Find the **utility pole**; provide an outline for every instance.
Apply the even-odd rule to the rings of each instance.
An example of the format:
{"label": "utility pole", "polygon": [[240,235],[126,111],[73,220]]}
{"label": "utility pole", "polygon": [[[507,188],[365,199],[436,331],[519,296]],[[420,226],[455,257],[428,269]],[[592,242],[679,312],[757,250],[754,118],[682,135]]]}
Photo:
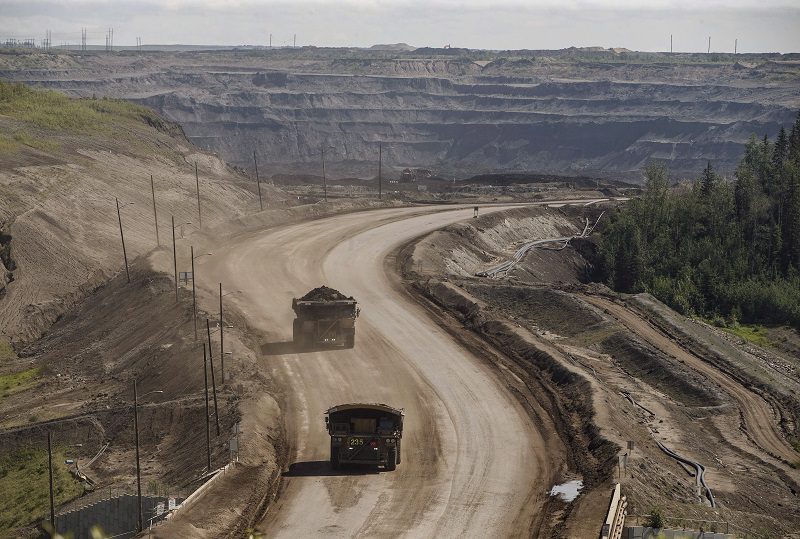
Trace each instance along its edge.
{"label": "utility pole", "polygon": [[175,290],[175,296],[176,304],[178,301],[178,276],[177,265],[176,250],[175,229],[174,216],[171,216],[172,228],[173,257],[174,261]]}
{"label": "utility pole", "polygon": [[53,471],[52,464],[52,436],[49,430],[47,434],[48,448],[48,457],[49,479],[49,490],[50,512],[50,519],[53,530],[50,535],[51,537],[55,537],[56,533],[55,508],[54,497]]}
{"label": "utility pole", "polygon": [[269,37],[269,48],[272,49],[272,35],[270,32]]}
{"label": "utility pole", "polygon": [[734,50],[734,55],[736,55],[738,50],[738,38],[735,39]]}
{"label": "utility pole", "polygon": [[193,252],[193,246],[190,246],[191,263],[192,275],[192,287],[193,309],[193,316],[194,334],[195,342],[197,339],[197,321],[196,302],[195,267],[194,262],[195,258]]}
{"label": "utility pole", "polygon": [[293,43],[293,48],[296,48],[296,34],[294,34]]}
{"label": "utility pole", "polygon": [[382,198],[382,145],[383,144],[379,143],[379,160],[378,183],[378,188],[379,200],[383,199]]}
{"label": "utility pole", "polygon": [[141,488],[140,462],[139,445],[138,414],[138,399],[136,381],[134,378],[133,382],[134,402],[134,416],[135,438],[135,452],[136,464],[137,486],[137,502],[138,510],[137,531],[141,533],[143,526],[142,501]]}
{"label": "utility pole", "polygon": [[195,173],[196,179],[197,199],[198,209],[199,229],[202,230],[201,202],[200,196],[199,181],[197,162],[195,160]]}
{"label": "utility pole", "polygon": [[259,199],[260,206],[260,210],[264,211],[263,210],[263,204],[262,195],[260,187],[260,182],[256,155],[256,151],[254,149],[253,154],[254,161],[255,167],[255,171],[257,183]]}
{"label": "utility pole", "polygon": [[123,230],[121,220],[120,207],[118,199],[115,196],[116,207],[118,215],[119,226],[125,265],[127,280],[128,283],[130,283],[130,277],[128,265],[128,261],[125,247]]}
{"label": "utility pole", "polygon": [[673,51],[673,36],[671,33],[670,38],[670,52],[672,55]]}
{"label": "utility pole", "polygon": [[711,36],[709,36],[708,39],[708,51],[707,51],[710,55],[711,38]]}
{"label": "utility pole", "polygon": [[220,281],[219,286],[219,317],[220,339],[221,372],[221,382],[224,386],[225,381],[224,358],[223,315],[223,299],[222,284]]}
{"label": "utility pole", "polygon": [[210,473],[211,465],[211,454],[210,431],[209,403],[207,358],[206,349],[206,343],[203,343],[204,378],[205,382],[205,404],[206,426],[207,457],[207,472]]}
{"label": "utility pole", "polygon": [[160,247],[160,243],[158,225],[156,204],[153,175],[151,173],[150,178],[151,182],[151,187],[153,206],[154,216],[155,230],[157,242],[157,246]]}
{"label": "utility pole", "polygon": [[216,427],[217,436],[220,436],[220,431],[218,409],[217,398],[214,369],[213,362],[213,356],[211,344],[211,340],[210,323],[207,318],[208,351],[209,362],[211,370],[212,390],[214,403]]}
{"label": "utility pole", "polygon": [[325,171],[324,148],[323,146],[321,150],[322,168],[323,189],[324,191],[324,201],[327,202],[327,193],[326,178]]}

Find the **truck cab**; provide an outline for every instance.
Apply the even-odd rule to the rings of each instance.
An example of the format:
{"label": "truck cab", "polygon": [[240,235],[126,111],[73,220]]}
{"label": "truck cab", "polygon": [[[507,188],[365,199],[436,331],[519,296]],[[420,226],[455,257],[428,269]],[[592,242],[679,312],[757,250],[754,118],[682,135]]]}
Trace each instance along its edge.
{"label": "truck cab", "polygon": [[330,460],[332,468],[337,469],[344,464],[372,464],[390,471],[395,470],[401,459],[401,440],[404,415],[403,411],[384,404],[370,404],[354,403],[335,406],[325,412],[325,421],[327,430],[331,437],[330,446]]}

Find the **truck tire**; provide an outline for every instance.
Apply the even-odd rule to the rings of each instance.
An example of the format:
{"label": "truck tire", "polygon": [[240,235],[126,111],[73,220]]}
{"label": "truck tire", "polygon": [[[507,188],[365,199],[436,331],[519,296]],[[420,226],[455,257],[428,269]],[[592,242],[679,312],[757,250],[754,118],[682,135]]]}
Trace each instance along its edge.
{"label": "truck tire", "polygon": [[346,331],[344,335],[344,348],[350,349],[354,348],[354,329],[352,330]]}
{"label": "truck tire", "polygon": [[388,452],[387,458],[386,469],[388,471],[395,471],[397,464],[397,453],[395,448],[391,448]]}
{"label": "truck tire", "polygon": [[302,322],[298,319],[294,319],[293,324],[293,342],[296,348],[302,348],[301,342],[302,336]]}

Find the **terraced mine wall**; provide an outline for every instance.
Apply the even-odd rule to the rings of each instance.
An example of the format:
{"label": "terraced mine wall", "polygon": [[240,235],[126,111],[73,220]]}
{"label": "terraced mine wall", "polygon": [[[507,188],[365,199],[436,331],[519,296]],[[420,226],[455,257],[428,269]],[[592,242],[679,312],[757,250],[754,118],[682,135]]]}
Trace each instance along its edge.
{"label": "terraced mine wall", "polygon": [[238,90],[230,94],[195,96],[173,92],[146,97],[142,101],[183,126],[188,137],[199,146],[219,152],[227,161],[249,167],[254,147],[272,167],[287,171],[306,172],[318,170],[320,149],[325,146],[331,163],[374,175],[379,143],[383,146],[386,167],[423,166],[454,174],[506,170],[591,174],[613,177],[636,177],[648,158],[666,159],[676,173],[695,176],[710,159],[723,171],[732,171],[750,134],[775,134],[780,124],[790,125],[796,111],[785,106],[752,102],[752,89],[615,82],[503,82],[478,80],[465,84],[441,78],[340,76],[325,74],[257,73],[193,77],[200,88],[221,85]]}
{"label": "terraced mine wall", "polygon": [[383,146],[384,174],[397,176],[404,167],[426,167],[445,177],[504,171],[529,171],[640,180],[640,169],[649,158],[665,159],[676,177],[696,177],[709,160],[723,173],[732,173],[751,134],[775,136],[781,124],[790,125],[800,105],[799,76],[795,64],[777,59],[732,57],[715,62],[693,58],[656,58],[652,63],[569,61],[555,51],[517,60],[483,50],[488,61],[465,58],[425,58],[426,51],[409,53],[407,58],[376,58],[366,51],[311,49],[290,51],[233,52],[131,55],[74,55],[46,67],[14,70],[0,65],[0,77],[54,88],[73,95],[121,97],[145,103],[181,125],[192,142],[239,166],[252,167],[252,154],[255,149],[266,173],[318,174],[323,146],[330,175],[370,177],[377,175],[378,144]]}

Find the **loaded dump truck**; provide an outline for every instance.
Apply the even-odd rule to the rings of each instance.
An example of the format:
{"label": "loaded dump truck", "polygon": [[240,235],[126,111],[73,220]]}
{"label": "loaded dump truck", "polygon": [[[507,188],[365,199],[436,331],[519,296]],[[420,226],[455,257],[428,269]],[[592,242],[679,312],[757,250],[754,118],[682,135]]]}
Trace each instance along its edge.
{"label": "loaded dump truck", "polygon": [[293,341],[296,347],[302,349],[313,347],[330,347],[353,348],[354,344],[355,320],[359,313],[356,300],[352,297],[348,297],[337,290],[323,286],[314,289],[301,298],[293,298],[292,307],[296,315],[293,325]]}
{"label": "loaded dump truck", "polygon": [[384,404],[363,404],[355,403],[336,406],[326,411],[325,420],[328,432],[331,436],[330,449],[330,460],[332,468],[337,469],[344,464],[371,464],[384,467],[388,471],[394,470],[401,461],[401,438],[403,427],[403,411]]}

